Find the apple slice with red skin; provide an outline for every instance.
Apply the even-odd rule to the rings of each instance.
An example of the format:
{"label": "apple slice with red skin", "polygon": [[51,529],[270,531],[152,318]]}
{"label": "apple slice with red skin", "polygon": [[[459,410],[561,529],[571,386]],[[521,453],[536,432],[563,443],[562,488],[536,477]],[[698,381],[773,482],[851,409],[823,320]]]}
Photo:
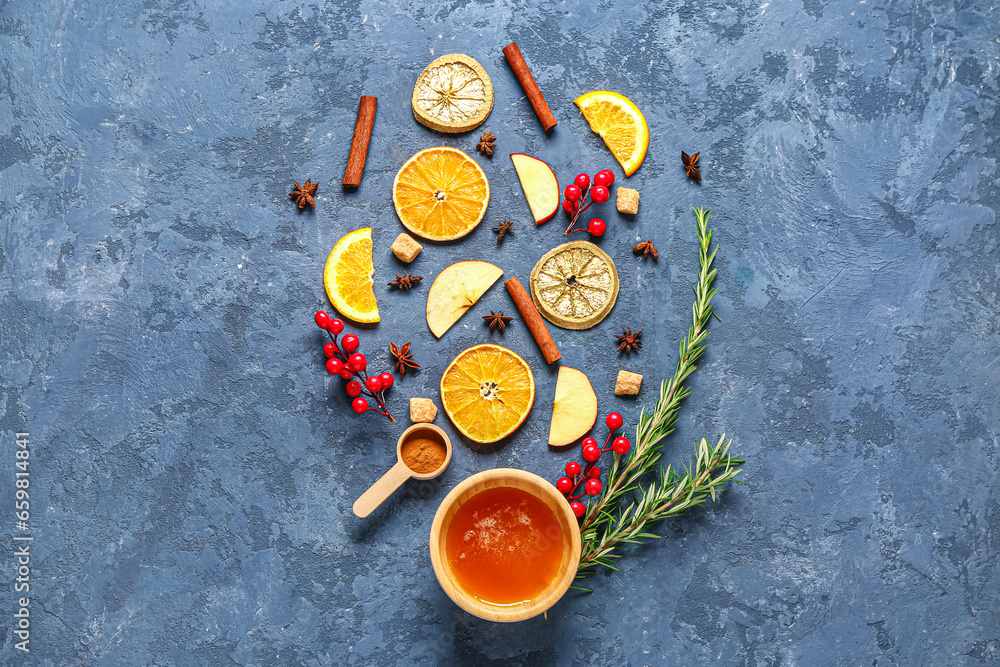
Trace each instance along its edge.
{"label": "apple slice with red skin", "polygon": [[516,170],[525,196],[536,224],[540,225],[553,218],[560,208],[560,190],[558,181],[552,168],[545,162],[532,156],[521,153],[512,153],[510,157]]}
{"label": "apple slice with red skin", "polygon": [[586,374],[574,368],[561,366],[558,374],[548,440],[549,447],[564,447],[573,443],[588,433],[595,423],[598,415],[598,404],[596,394]]}

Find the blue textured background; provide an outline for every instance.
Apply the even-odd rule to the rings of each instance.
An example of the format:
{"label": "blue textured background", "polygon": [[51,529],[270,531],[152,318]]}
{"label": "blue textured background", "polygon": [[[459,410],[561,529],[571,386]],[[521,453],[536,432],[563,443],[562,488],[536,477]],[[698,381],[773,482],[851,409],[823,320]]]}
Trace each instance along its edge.
{"label": "blue textured background", "polygon": [[[1000,14],[985,1],[595,2],[122,2],[12,0],[0,5],[0,428],[5,543],[11,545],[14,431],[32,433],[32,663],[48,665],[308,665],[471,664],[1000,665],[1000,498],[997,491],[1000,372],[997,236]],[[571,593],[544,619],[501,627],[471,618],[446,599],[431,572],[426,542],[436,504],[464,476],[494,466],[520,466],[554,480],[570,453],[551,454],[544,444],[554,379],[519,320],[503,335],[487,333],[479,315],[512,305],[499,284],[439,342],[422,321],[429,279],[456,258],[485,258],[524,280],[538,256],[561,241],[562,218],[535,230],[506,153],[523,150],[549,160],[563,179],[616,164],[576,112],[571,99],[595,87],[620,90],[644,109],[653,134],[647,162],[626,184],[643,192],[640,214],[628,221],[604,207],[610,230],[602,242],[623,276],[620,301],[606,322],[587,332],[554,331],[567,363],[590,372],[604,411],[620,408],[630,425],[676,361],[676,344],[687,326],[696,259],[692,205],[711,208],[718,243],[720,319],[666,458],[688,458],[695,438],[729,433],[746,458],[746,486],[726,491],[720,503],[660,527],[667,539],[631,550],[618,572],[594,575],[591,595]],[[457,442],[452,466],[438,482],[407,485],[367,521],[354,518],[350,503],[391,464],[410,396],[436,396],[440,371],[456,351],[486,339],[505,342],[537,367],[538,396],[530,422],[503,447],[483,454]],[[423,370],[398,383],[389,400],[401,423],[351,414],[338,383],[327,380],[312,312],[326,303],[320,276],[326,255],[344,231],[373,225],[381,324],[361,334],[374,365],[388,364],[387,343],[410,341]],[[472,152],[490,177],[494,196],[482,226],[459,244],[427,247],[413,267],[426,281],[407,294],[383,286],[399,268],[388,246],[401,229],[390,202],[391,178],[412,152],[442,143]],[[432,58],[450,52],[468,52],[486,67],[496,88],[496,108],[480,131],[458,136],[437,135],[414,122],[408,100],[416,75]],[[360,94],[380,98],[363,187],[347,194],[339,188]],[[561,124],[546,138],[499,51],[518,40]],[[0,662],[11,665],[26,657],[12,647],[13,563],[8,551],[1,564]],[[292,178],[320,180],[318,208],[299,215],[287,196]],[[613,377],[621,366],[647,375],[638,403],[613,397]],[[623,325],[645,329],[642,353],[617,360],[610,335]],[[704,185],[683,178],[680,151],[702,151]],[[659,263],[636,261],[630,245],[650,237],[661,250]],[[472,151],[486,127],[500,137],[492,161]],[[489,228],[508,216],[519,224],[498,249]]]}

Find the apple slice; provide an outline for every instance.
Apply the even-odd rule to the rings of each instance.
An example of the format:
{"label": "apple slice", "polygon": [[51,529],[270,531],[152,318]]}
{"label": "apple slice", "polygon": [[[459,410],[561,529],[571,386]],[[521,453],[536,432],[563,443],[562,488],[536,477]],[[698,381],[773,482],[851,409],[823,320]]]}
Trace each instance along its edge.
{"label": "apple slice", "polygon": [[510,155],[532,214],[537,225],[543,224],[555,216],[560,206],[560,193],[559,184],[554,172],[547,163],[532,156],[521,153],[514,153]]}
{"label": "apple slice", "polygon": [[598,406],[596,394],[586,374],[572,367],[560,366],[558,374],[548,440],[548,444],[553,447],[561,447],[571,444],[588,433],[596,421],[598,414]]}
{"label": "apple slice", "polygon": [[426,308],[426,320],[432,333],[439,338],[464,315],[467,311],[499,278],[503,274],[503,270],[493,264],[482,261],[463,261],[452,264],[441,271],[435,279],[428,293]]}

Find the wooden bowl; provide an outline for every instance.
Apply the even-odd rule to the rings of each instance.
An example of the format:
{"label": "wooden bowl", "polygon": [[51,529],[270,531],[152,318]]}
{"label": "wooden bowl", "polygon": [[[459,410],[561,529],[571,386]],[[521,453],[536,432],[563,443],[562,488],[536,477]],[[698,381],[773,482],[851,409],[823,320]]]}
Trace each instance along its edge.
{"label": "wooden bowl", "polygon": [[[442,501],[435,515],[430,534],[430,552],[433,569],[440,584],[449,597],[464,610],[482,619],[500,622],[511,622],[529,619],[548,610],[566,593],[575,577],[581,555],[581,538],[578,522],[564,496],[550,483],[537,475],[519,469],[499,468],[474,474],[457,485]],[[494,605],[475,598],[460,587],[451,571],[446,554],[446,542],[448,529],[456,512],[468,499],[484,490],[504,486],[513,486],[529,493],[544,502],[554,513],[562,529],[562,558],[555,577],[547,589],[530,601],[514,605]]]}

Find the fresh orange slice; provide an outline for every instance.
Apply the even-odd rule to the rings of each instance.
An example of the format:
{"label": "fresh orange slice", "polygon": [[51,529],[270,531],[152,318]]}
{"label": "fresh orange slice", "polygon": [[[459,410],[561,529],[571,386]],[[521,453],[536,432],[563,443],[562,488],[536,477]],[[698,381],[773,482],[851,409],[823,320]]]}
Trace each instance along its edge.
{"label": "fresh orange slice", "polygon": [[397,173],[393,186],[393,200],[396,211],[403,225],[412,232],[425,238],[437,241],[448,241],[460,238],[473,230],[483,218],[490,199],[490,188],[486,176],[477,163],[462,151],[451,147],[434,147],[421,151],[409,159]]}
{"label": "fresh orange slice", "polygon": [[493,443],[513,433],[525,420],[533,405],[535,393],[533,374],[524,359],[507,348],[491,344],[481,344],[469,348],[459,354],[444,371],[440,385],[442,405],[450,420],[463,435],[478,443]]}
{"label": "fresh orange slice", "polygon": [[585,94],[574,100],[593,131],[601,136],[623,169],[627,177],[632,175],[642,164],[646,155],[649,143],[649,129],[643,114],[629,99],[617,93],[608,91],[594,91]]}
{"label": "fresh orange slice", "polygon": [[327,293],[333,305],[343,316],[361,323],[373,323],[381,321],[373,290],[372,228],[362,228],[346,234],[336,243],[327,260],[324,272],[324,282]]}

